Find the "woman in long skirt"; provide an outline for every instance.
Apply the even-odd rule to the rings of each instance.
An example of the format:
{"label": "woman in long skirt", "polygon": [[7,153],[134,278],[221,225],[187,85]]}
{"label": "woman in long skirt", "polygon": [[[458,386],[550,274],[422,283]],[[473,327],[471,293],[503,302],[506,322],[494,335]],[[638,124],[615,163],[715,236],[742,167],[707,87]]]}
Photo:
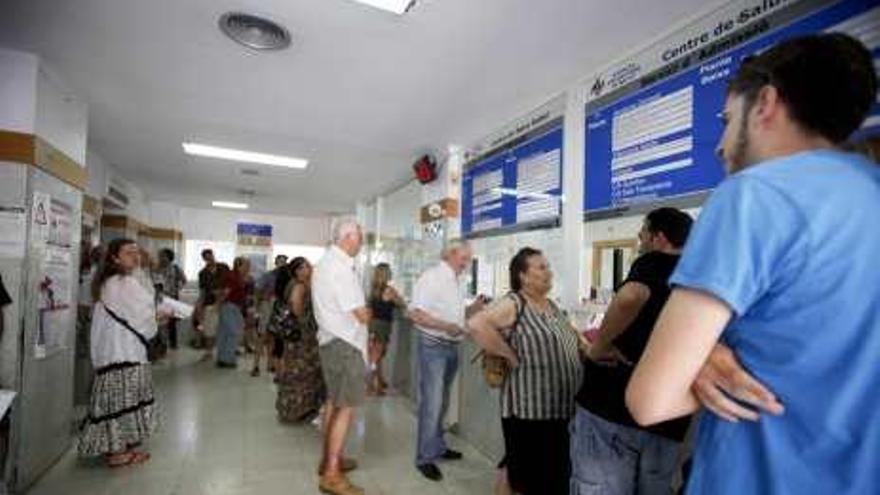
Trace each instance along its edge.
{"label": "woman in long skirt", "polygon": [[312,305],[310,285],[311,267],[306,258],[296,258],[291,264],[294,277],[289,284],[285,300],[290,304],[292,322],[289,331],[284,332],[285,337],[284,365],[278,376],[278,394],[276,402],[276,409],[281,422],[296,423],[309,421],[318,415],[325,396],[325,391],[318,351],[317,328]]}
{"label": "woman in long skirt", "polygon": [[144,442],[156,429],[155,405],[152,376],[145,343],[157,334],[157,324],[154,297],[132,274],[139,265],[139,249],[136,243],[128,239],[117,239],[110,243],[102,266],[95,277],[93,285],[94,310],[92,319],[90,351],[95,373],[88,414],[85,420],[78,447],[79,454],[85,457],[104,456],[108,466],[113,467],[142,463],[149,459],[149,454],[141,449]]}

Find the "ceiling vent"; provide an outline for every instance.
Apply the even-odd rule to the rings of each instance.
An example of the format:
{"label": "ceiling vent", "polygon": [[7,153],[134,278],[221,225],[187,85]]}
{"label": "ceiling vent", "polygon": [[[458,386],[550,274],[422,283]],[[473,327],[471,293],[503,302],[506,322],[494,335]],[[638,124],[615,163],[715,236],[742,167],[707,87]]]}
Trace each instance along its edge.
{"label": "ceiling vent", "polygon": [[108,185],[107,192],[103,199],[104,205],[116,209],[125,210],[129,204],[129,196],[119,188],[112,185]]}
{"label": "ceiling vent", "polygon": [[236,190],[236,192],[239,196],[251,198],[255,197],[257,193],[256,190],[252,189],[241,188]]}
{"label": "ceiling vent", "polygon": [[292,41],[287,29],[280,25],[267,19],[253,15],[237,12],[227,12],[221,16],[218,22],[220,30],[234,41],[255,50],[280,50],[288,47]]}
{"label": "ceiling vent", "polygon": [[241,175],[253,177],[257,177],[261,175],[259,170],[250,168],[245,168],[240,171]]}

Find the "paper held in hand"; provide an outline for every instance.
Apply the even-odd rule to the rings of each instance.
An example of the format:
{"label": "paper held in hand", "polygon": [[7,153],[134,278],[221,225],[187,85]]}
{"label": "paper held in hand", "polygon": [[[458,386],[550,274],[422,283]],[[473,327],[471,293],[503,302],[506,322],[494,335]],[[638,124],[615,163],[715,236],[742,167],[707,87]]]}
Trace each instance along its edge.
{"label": "paper held in hand", "polygon": [[183,319],[191,317],[194,310],[193,306],[172,298],[165,296],[163,296],[157,308],[157,312],[170,315],[172,318]]}

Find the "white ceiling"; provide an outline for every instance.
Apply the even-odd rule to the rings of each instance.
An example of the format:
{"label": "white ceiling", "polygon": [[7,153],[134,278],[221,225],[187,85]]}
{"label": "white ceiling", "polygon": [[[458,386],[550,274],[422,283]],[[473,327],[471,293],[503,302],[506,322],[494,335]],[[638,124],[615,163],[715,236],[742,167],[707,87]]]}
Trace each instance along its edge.
{"label": "white ceiling", "polygon": [[[88,101],[90,114],[89,145],[154,199],[203,208],[213,199],[237,200],[236,189],[253,188],[259,196],[251,201],[254,211],[306,215],[349,210],[356,200],[384,192],[410,178],[412,160],[421,150],[442,149],[449,143],[467,144],[511,120],[602,65],[654,37],[707,5],[704,0],[423,0],[407,16],[399,17],[345,0],[1,0],[0,44],[38,53]],[[253,53],[224,37],[217,28],[217,18],[228,9],[264,14],[288,27],[294,38],[293,48],[277,53]],[[242,177],[240,164],[184,156],[180,146],[185,140],[309,158],[307,171],[260,168],[261,177]]]}

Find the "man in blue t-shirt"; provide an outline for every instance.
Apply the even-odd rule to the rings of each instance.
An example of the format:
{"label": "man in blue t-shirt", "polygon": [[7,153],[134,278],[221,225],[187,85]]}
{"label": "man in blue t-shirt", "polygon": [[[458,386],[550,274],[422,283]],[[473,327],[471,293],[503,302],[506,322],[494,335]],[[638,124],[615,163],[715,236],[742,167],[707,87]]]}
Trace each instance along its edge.
{"label": "man in blue t-shirt", "polygon": [[[714,412],[702,415],[696,439],[693,469],[687,488],[690,494],[856,494],[880,492],[880,274],[880,166],[859,155],[845,153],[836,148],[861,126],[877,95],[877,80],[870,52],[859,42],[842,34],[823,34],[786,41],[744,62],[730,84],[724,111],[726,126],[719,150],[733,175],[716,190],[703,209],[670,283],[675,287],[627,388],[627,405],[636,420],[644,426],[696,411],[701,402]],[[761,386],[737,387],[751,380],[727,379],[701,370],[720,338],[733,371],[728,376],[741,377],[745,369]]]}

